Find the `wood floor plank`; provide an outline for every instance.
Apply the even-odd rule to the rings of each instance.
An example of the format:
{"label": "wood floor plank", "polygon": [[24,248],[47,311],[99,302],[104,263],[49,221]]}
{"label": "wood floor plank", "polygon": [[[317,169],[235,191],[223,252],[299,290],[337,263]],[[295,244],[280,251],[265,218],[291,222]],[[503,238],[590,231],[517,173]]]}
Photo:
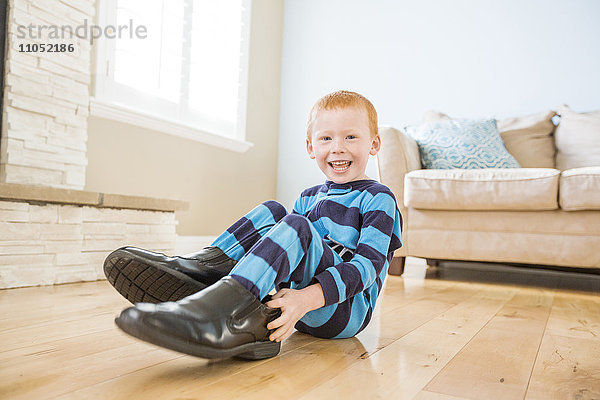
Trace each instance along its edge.
{"label": "wood floor plank", "polygon": [[[385,281],[377,306],[395,307],[408,301],[417,300],[441,291],[448,291],[453,285],[447,282],[432,282],[432,284],[423,285],[423,279],[405,279],[395,276],[389,276]],[[385,296],[388,294],[393,294],[393,296]]]}
{"label": "wood floor plank", "polygon": [[124,334],[114,327],[111,327],[105,330],[63,339],[47,342],[25,347],[22,347],[0,353],[0,364],[8,365],[12,368],[21,364],[36,363],[40,360],[47,365],[56,365],[64,363],[70,360],[119,347],[127,346],[134,342],[130,336]]}
{"label": "wood floor plank", "polygon": [[594,339],[585,339],[547,334],[544,338],[537,358],[525,399],[537,400],[558,399],[600,399],[600,360],[598,356],[600,352],[600,340]]}
{"label": "wood floor plank", "polygon": [[[282,344],[282,352],[275,358],[253,362],[235,359],[212,361],[186,356],[139,341],[121,332],[114,324],[113,318],[129,304],[106,281],[0,291],[0,398],[121,399],[176,399],[209,398],[213,399],[316,398],[414,398],[425,400],[528,398],[600,398],[597,389],[600,353],[600,297],[594,293],[562,290],[560,280],[553,282],[549,276],[542,283],[535,274],[527,274],[519,282],[490,282],[489,276],[502,277],[492,270],[475,271],[481,281],[463,271],[464,281],[437,279],[421,267],[407,262],[407,272],[403,277],[388,276],[369,326],[355,338],[340,340],[319,339],[296,332]],[[541,282],[547,289],[530,287]]]}
{"label": "wood floor plank", "polygon": [[34,329],[59,322],[66,322],[75,320],[80,318],[105,312],[111,312],[115,313],[127,307],[131,306],[131,304],[123,300],[109,296],[98,296],[98,298],[93,300],[88,300],[83,302],[71,303],[49,309],[41,310],[29,310],[15,315],[7,316],[0,321],[0,333],[20,328],[30,328]]}
{"label": "wood floor plank", "polygon": [[375,354],[370,355],[326,382],[307,393],[303,398],[355,398],[363,396],[369,398],[413,398],[436,374],[479,331],[514,294],[514,291],[507,291],[502,294],[496,293],[490,299],[484,291],[474,295],[455,305],[416,329],[398,339]]}
{"label": "wood floor plank", "polygon": [[[20,327],[36,325],[42,325],[47,322],[52,322],[65,317],[71,317],[77,313],[99,309],[103,307],[114,310],[132,305],[117,293],[107,281],[86,283],[83,288],[75,284],[59,285],[53,290],[47,290],[48,287],[15,289],[10,289],[11,295],[4,295],[0,289],[0,332]],[[36,293],[30,289],[40,289],[41,293]],[[56,292],[57,288],[63,289]]]}
{"label": "wood floor plank", "polygon": [[[81,398],[92,398],[102,393],[110,393],[110,398],[124,398],[132,394],[128,391],[126,396],[120,397],[119,391],[112,389],[122,382],[142,382],[156,389],[151,393],[159,398],[173,398],[164,396],[185,397],[200,394],[214,398],[237,398],[243,390],[245,399],[262,398],[268,394],[259,383],[268,379],[271,392],[275,385],[272,368],[277,371],[287,371],[294,375],[303,374],[298,368],[304,369],[309,365],[314,380],[316,375],[324,381],[334,376],[342,369],[362,358],[375,353],[392,341],[384,335],[372,332],[367,329],[356,338],[341,340],[318,340],[293,350],[275,359],[269,360],[264,365],[260,364],[243,371],[245,376],[238,380],[245,383],[240,387],[225,388],[213,382],[230,377],[231,371],[221,370],[222,376],[207,375],[205,380],[203,375],[195,375],[193,382],[188,385],[178,382],[174,385],[169,385],[157,375],[166,369],[177,368],[173,363],[183,362],[178,360],[150,367],[120,378],[65,395],[66,397]],[[455,303],[435,301],[426,299],[410,303],[413,314],[404,318],[401,330],[395,329],[397,335],[402,335],[424,321],[438,315]],[[470,288],[453,294],[441,292],[434,293],[442,299],[449,298],[455,301],[474,295]],[[302,381],[290,383],[285,376],[277,376],[276,380],[282,380],[281,385],[289,390],[293,386],[295,394],[304,391]],[[154,387],[155,382],[161,387]],[[301,335],[297,333],[292,337]],[[151,375],[153,379],[146,378]],[[420,303],[417,307],[414,303]]]}
{"label": "wood floor plank", "polygon": [[[313,385],[317,385],[330,379],[348,366],[353,364],[382,345],[381,339],[366,335],[360,339],[356,338],[336,340],[318,340],[278,358],[269,361],[247,371],[239,383],[228,388],[224,388],[222,384],[214,384],[199,390],[194,388],[182,394],[187,397],[204,396],[211,399],[224,399],[241,398],[249,400],[262,400],[266,398],[287,398],[292,392],[295,398],[310,390]],[[307,373],[307,366],[310,366],[310,373]]]}
{"label": "wood floor plank", "polygon": [[524,397],[531,372],[547,322],[553,298],[552,292],[541,290],[521,289],[481,330],[431,381],[424,389],[434,392],[473,399],[491,398],[498,399],[520,399]]}
{"label": "wood floor plank", "polygon": [[396,339],[404,335],[419,326],[434,318],[448,309],[476,293],[477,289],[467,286],[458,289],[453,287],[441,291],[435,292],[425,298],[406,304],[402,304],[393,308],[382,309],[379,313],[373,315],[372,320],[363,332],[383,337]]}
{"label": "wood floor plank", "polygon": [[[296,332],[287,340],[283,342],[280,355],[276,358],[266,360],[254,361],[231,359],[209,361],[189,356],[183,356],[162,363],[148,364],[146,368],[141,368],[134,372],[126,374],[114,374],[114,378],[98,383],[85,384],[81,389],[62,394],[58,399],[91,399],[98,398],[121,399],[143,399],[154,398],[163,400],[186,398],[212,398],[215,392],[229,393],[234,390],[235,386],[232,382],[238,382],[242,384],[247,381],[249,375],[254,376],[253,370],[266,363],[279,363],[281,359],[303,359],[307,357],[288,356],[292,353],[319,340],[313,337]],[[304,368],[308,365],[296,361],[296,369]],[[276,368],[271,370],[270,374],[277,374],[285,369]],[[305,353],[314,358],[318,358],[314,351]],[[206,387],[210,385],[214,386],[209,392]]]}
{"label": "wood floor plank", "polygon": [[118,315],[118,311],[106,310],[91,313],[84,318],[75,318],[65,321],[57,321],[39,326],[27,326],[0,332],[0,352],[2,352],[49,342],[61,339],[85,335],[105,330],[114,325],[114,318]]}
{"label": "wood floor plank", "polygon": [[14,305],[18,304],[26,309],[32,306],[43,307],[48,306],[52,307],[55,303],[43,301],[46,299],[52,299],[58,302],[64,299],[74,299],[84,297],[92,297],[100,293],[105,293],[110,284],[105,280],[101,281],[97,281],[81,283],[74,283],[50,286],[42,286],[21,288],[5,289],[0,290],[0,314],[9,313],[14,310]]}
{"label": "wood floor plank", "polygon": [[[375,311],[382,313],[394,312],[399,308],[423,299],[429,298],[435,294],[451,292],[451,289],[447,288],[440,288],[436,289],[428,288],[425,290],[411,291],[410,294],[398,289],[392,290],[386,288],[382,292],[376,306]],[[394,296],[390,294],[394,292]]]}
{"label": "wood floor plank", "polygon": [[583,296],[572,294],[561,293],[556,295],[547,326],[547,331],[549,334],[558,335],[576,338],[593,339],[600,339],[600,297]]}
{"label": "wood floor plank", "polygon": [[50,364],[42,358],[24,363],[13,364],[0,368],[0,394],[2,398],[19,399],[50,398],[68,391],[72,390],[111,378],[115,373],[126,374],[146,366],[150,358],[154,364],[182,356],[160,348],[149,348],[143,343],[133,342],[128,345],[118,347],[75,358],[71,358],[61,363]]}
{"label": "wood floor plank", "polygon": [[600,398],[600,297],[562,292],[556,294],[551,312],[548,321],[543,341],[534,367],[526,397],[532,399],[561,398],[572,398],[587,399]]}
{"label": "wood floor plank", "polygon": [[419,391],[418,395],[413,398],[413,400],[463,400],[466,398],[457,397],[444,394],[427,391],[424,390],[420,392]]}
{"label": "wood floor plank", "polygon": [[[10,395],[9,398],[49,398],[53,396],[65,395],[83,388],[93,387],[97,384],[111,380],[116,376],[127,377],[132,373],[168,363],[167,369],[182,365],[203,368],[209,365],[210,361],[188,356],[141,342],[115,329],[95,334],[90,337],[77,337],[40,346],[41,351],[26,355],[13,354],[11,359],[1,361],[1,365],[8,366],[0,369],[0,395]],[[315,338],[301,334],[295,336],[295,340],[287,341],[282,352],[284,353],[315,340]],[[223,378],[236,371],[228,366],[223,369]],[[252,363],[238,361],[240,368],[251,367]],[[100,390],[93,398],[105,398]],[[14,353],[21,353],[24,349],[17,349]],[[89,343],[84,347],[86,338]],[[48,368],[49,364],[56,367]]]}
{"label": "wood floor plank", "polygon": [[[120,378],[92,385],[86,389],[72,391],[63,396],[77,398],[92,398],[103,393],[110,393],[110,398],[121,398],[118,390],[113,390],[115,385],[119,386],[121,382],[136,382],[140,380],[147,383],[147,376],[153,376],[150,385],[156,389],[152,393],[160,398],[167,398],[169,392],[176,396],[193,396],[201,386],[203,394],[211,393],[212,398],[218,398],[223,393],[228,393],[225,397],[237,395],[228,390],[224,391],[222,386],[214,385],[215,381],[227,379],[232,373],[229,363],[223,364],[227,367],[219,370],[222,376],[214,373],[215,369],[204,380],[201,375],[196,375],[189,388],[179,382],[172,386],[165,383],[163,379],[156,377],[163,371],[173,368],[177,369],[180,362],[189,367],[190,363],[177,359],[138,370]],[[316,340],[306,335],[294,334],[296,338],[304,336],[315,342],[304,346],[299,346],[291,351],[299,354],[285,356],[285,360],[298,360],[288,362],[294,366],[296,362],[302,365],[311,365],[311,370],[315,367],[315,363],[323,367],[323,371],[320,375],[323,379],[337,373],[336,369],[332,368],[331,364],[344,367],[348,365],[361,357],[365,357],[385,347],[391,340],[382,335],[365,330],[359,337],[340,341]],[[406,318],[399,334],[403,334],[414,328],[419,323],[439,314],[454,304],[447,300],[456,301],[473,295],[473,289],[466,288],[455,292],[446,292],[448,289],[433,292],[430,296],[441,300],[415,300],[419,305],[414,309],[419,318]],[[264,373],[263,369],[254,370],[254,366],[243,367],[249,363],[241,361],[240,371],[244,372],[243,382],[252,382],[256,379],[261,380]],[[260,386],[256,386],[256,391],[246,388],[245,398],[260,397],[264,395]],[[323,360],[317,355],[327,353],[327,357]],[[306,364],[306,357],[317,359]],[[154,386],[154,382],[160,382],[160,389]],[[406,301],[403,306],[415,304]],[[289,346],[287,340],[284,345]],[[208,384],[211,388],[204,388]],[[299,386],[295,390],[302,390]],[[127,397],[132,393],[127,392]]]}

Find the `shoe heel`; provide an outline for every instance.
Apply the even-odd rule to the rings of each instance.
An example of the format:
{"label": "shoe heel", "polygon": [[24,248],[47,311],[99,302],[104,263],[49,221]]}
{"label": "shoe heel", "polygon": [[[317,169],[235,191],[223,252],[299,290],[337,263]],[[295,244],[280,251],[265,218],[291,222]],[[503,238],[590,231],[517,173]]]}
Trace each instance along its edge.
{"label": "shoe heel", "polygon": [[250,360],[257,360],[274,357],[280,352],[281,343],[268,341],[269,342],[260,342],[253,345],[252,349],[241,354],[237,355],[237,357]]}

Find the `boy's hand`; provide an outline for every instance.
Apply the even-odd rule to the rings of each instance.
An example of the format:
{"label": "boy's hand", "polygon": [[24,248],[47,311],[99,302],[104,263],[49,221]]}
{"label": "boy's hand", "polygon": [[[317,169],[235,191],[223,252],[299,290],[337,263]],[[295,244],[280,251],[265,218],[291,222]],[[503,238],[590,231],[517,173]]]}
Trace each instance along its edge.
{"label": "boy's hand", "polygon": [[321,307],[324,305],[324,298],[321,285],[318,283],[299,290],[289,289],[282,289],[273,296],[265,305],[272,308],[281,308],[282,313],[280,317],[271,322],[267,325],[267,329],[277,329],[269,336],[269,340],[279,342],[290,336],[293,332],[295,324],[308,312]]}

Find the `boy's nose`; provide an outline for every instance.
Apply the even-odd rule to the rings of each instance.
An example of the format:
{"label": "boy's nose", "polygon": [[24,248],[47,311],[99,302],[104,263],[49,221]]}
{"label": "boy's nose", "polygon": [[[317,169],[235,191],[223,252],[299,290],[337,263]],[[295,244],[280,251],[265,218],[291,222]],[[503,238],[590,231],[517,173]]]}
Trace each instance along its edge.
{"label": "boy's nose", "polygon": [[333,152],[336,153],[340,153],[345,151],[345,147],[344,142],[339,140],[335,140],[333,146]]}

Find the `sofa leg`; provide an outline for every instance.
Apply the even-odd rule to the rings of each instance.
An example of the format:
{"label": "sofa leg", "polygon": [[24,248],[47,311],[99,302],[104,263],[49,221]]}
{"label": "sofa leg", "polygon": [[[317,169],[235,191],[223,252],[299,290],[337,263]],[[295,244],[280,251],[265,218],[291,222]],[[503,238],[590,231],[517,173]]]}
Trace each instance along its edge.
{"label": "sofa leg", "polygon": [[393,257],[388,270],[388,274],[393,275],[400,276],[403,274],[405,266],[405,261],[406,257]]}
{"label": "sofa leg", "polygon": [[439,266],[439,260],[437,259],[426,259],[426,263],[428,266],[435,267]]}

